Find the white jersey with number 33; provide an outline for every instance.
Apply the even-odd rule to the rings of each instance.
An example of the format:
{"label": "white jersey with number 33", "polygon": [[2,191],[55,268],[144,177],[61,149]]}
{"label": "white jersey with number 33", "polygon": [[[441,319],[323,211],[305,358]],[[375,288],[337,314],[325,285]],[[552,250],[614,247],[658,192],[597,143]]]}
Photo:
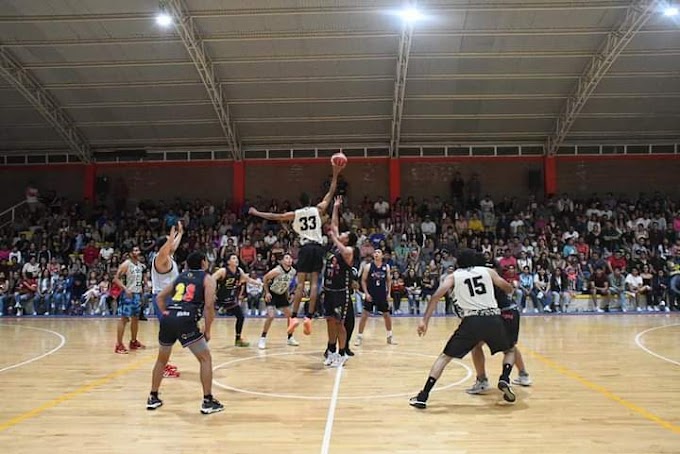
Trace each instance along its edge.
{"label": "white jersey with number 33", "polygon": [[295,211],[295,217],[293,223],[293,229],[300,237],[300,241],[302,245],[312,242],[322,244],[322,222],[318,207],[305,207]]}
{"label": "white jersey with number 33", "polygon": [[454,297],[457,301],[456,304],[464,311],[475,311],[487,309],[498,308],[494,295],[494,290],[493,283],[487,267],[472,267],[471,268],[457,269],[454,273]]}

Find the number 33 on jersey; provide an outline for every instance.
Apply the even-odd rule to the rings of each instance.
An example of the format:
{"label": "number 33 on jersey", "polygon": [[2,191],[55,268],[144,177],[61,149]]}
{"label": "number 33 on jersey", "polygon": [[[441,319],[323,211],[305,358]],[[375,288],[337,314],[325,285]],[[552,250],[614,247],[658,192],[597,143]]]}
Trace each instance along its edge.
{"label": "number 33 on jersey", "polygon": [[322,224],[320,215],[318,209],[315,207],[305,207],[295,211],[295,217],[293,223],[293,230],[300,236],[301,244],[305,244],[311,242],[322,244]]}

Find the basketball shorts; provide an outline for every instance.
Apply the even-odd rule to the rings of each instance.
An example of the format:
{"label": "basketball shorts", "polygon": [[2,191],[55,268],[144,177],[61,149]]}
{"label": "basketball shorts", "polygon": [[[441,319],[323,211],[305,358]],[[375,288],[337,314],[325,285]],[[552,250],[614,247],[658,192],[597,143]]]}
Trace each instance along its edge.
{"label": "basketball shorts", "polygon": [[323,246],[317,243],[307,243],[300,248],[298,256],[298,260],[296,268],[298,273],[320,273],[323,269],[323,263],[325,252]]}
{"label": "basketball shorts", "polygon": [[493,315],[491,316],[471,316],[463,318],[459,326],[447,343],[442,353],[448,356],[460,359],[466,355],[480,342],[486,343],[490,349],[492,354],[502,351],[510,350],[511,346],[505,328],[503,320],[500,315]]}
{"label": "basketball shorts", "polygon": [[281,294],[271,293],[271,301],[266,306],[272,306],[278,309],[283,308],[290,306],[289,296],[288,293]]}
{"label": "basketball shorts", "polygon": [[372,301],[368,301],[364,298],[363,304],[363,308],[365,311],[372,312],[374,308],[381,313],[385,313],[389,312],[389,305],[386,296],[375,297],[374,298],[372,294]]}
{"label": "basketball shorts", "polygon": [[129,298],[124,291],[121,296],[120,303],[118,307],[119,316],[124,317],[138,317],[141,311],[141,293],[133,293]]}
{"label": "basketball shorts", "polygon": [[515,307],[514,309],[502,310],[501,315],[503,322],[505,326],[506,334],[512,347],[517,343],[518,339],[519,332],[520,326],[520,313]]}
{"label": "basketball shorts", "polygon": [[324,313],[327,318],[334,318],[338,320],[344,320],[347,314],[348,308],[351,304],[350,296],[348,290],[334,291],[324,290]]}
{"label": "basketball shorts", "polygon": [[170,310],[168,315],[162,316],[160,320],[159,340],[159,344],[163,346],[172,346],[178,340],[183,347],[187,347],[204,337],[197,324],[198,315],[195,310]]}
{"label": "basketball shorts", "polygon": [[[161,319],[162,315],[159,308],[157,299],[158,295],[159,294],[153,294],[152,297],[152,302],[154,313],[159,320]],[[166,308],[168,304],[168,303],[167,299],[166,302]]]}

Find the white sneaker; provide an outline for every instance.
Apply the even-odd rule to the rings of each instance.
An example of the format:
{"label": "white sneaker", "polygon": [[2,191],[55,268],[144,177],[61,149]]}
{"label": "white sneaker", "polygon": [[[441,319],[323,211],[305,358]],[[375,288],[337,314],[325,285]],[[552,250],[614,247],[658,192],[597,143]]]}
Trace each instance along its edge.
{"label": "white sneaker", "polygon": [[262,350],[266,349],[266,338],[261,337],[258,342],[258,347],[261,351]]}
{"label": "white sneaker", "polygon": [[333,363],[337,355],[338,357],[339,355],[340,354],[333,352],[328,355],[323,362],[324,366],[331,366]]}
{"label": "white sneaker", "polygon": [[466,393],[474,395],[481,394],[491,388],[488,380],[476,380],[472,387],[465,390],[467,392]]}
{"label": "white sneaker", "polygon": [[339,367],[343,367],[349,357],[346,355],[342,355],[336,354],[330,366],[335,368]]}
{"label": "white sneaker", "polygon": [[394,345],[398,345],[398,343],[394,340],[393,336],[388,336],[387,339],[387,344]]}
{"label": "white sneaker", "polygon": [[355,341],[354,346],[359,347],[362,345],[362,338],[361,336],[357,336],[357,339]]}
{"label": "white sneaker", "polygon": [[300,345],[298,341],[293,337],[292,337],[287,340],[287,345],[290,346],[294,346],[296,347]]}
{"label": "white sneaker", "polygon": [[531,386],[533,382],[532,381],[529,375],[528,374],[526,375],[520,375],[516,378],[512,380],[512,383],[517,385],[526,386]]}

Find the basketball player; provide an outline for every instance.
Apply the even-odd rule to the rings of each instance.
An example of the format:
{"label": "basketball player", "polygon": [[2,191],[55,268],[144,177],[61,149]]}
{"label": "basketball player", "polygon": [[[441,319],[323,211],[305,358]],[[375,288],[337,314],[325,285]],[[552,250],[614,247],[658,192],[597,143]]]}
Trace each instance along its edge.
{"label": "basketball player", "polygon": [[[520,312],[517,308],[517,303],[496,286],[494,286],[494,296],[498,304],[505,327],[509,342],[515,348],[515,363],[519,371],[519,377],[513,380],[512,383],[523,386],[532,386],[532,381],[527,371],[520,351],[516,346],[520,325]],[[476,380],[473,386],[465,391],[469,394],[481,394],[490,389],[489,381],[486,375],[485,366],[485,357],[482,348],[483,343],[479,343],[472,351],[471,354],[476,373]],[[493,263],[487,263],[483,255],[478,254],[478,266],[485,266],[489,268],[493,268]]]}
{"label": "basketball player", "polygon": [[300,200],[303,207],[293,212],[279,213],[273,213],[261,212],[254,208],[250,208],[249,214],[273,221],[293,221],[293,230],[299,235],[301,246],[298,257],[297,270],[297,284],[294,296],[292,316],[289,320],[288,332],[292,334],[299,323],[297,316],[306,280],[310,280],[310,299],[303,325],[305,335],[311,334],[311,322],[312,316],[315,312],[318,295],[318,288],[319,276],[323,268],[324,249],[322,245],[322,216],[326,211],[336,190],[338,177],[345,165],[340,166],[333,164],[333,174],[329,190],[320,203],[315,206],[309,206],[310,200],[304,193]]}
{"label": "basketball player", "polygon": [[[287,318],[291,317],[289,290],[291,283],[295,277],[296,271],[292,266],[293,260],[291,254],[285,253],[277,266],[275,267],[264,276],[263,281],[264,295],[267,306],[267,317],[265,321],[262,333],[258,343],[258,348],[262,350],[266,348],[266,337],[275,316],[276,310],[281,310]],[[288,333],[287,345],[292,346],[299,346],[299,342],[294,339],[292,333]]]}
{"label": "basketball player", "polygon": [[[159,240],[157,244],[160,248],[152,261],[151,270],[152,292],[152,301],[154,312],[158,319],[161,320],[162,315],[157,302],[158,294],[166,287],[178,277],[179,273],[179,268],[177,264],[174,260],[173,255],[181,242],[183,234],[183,226],[181,221],[177,223],[177,228],[173,225],[168,236]],[[175,365],[167,364],[164,371],[164,378],[178,378],[180,375]]]}
{"label": "basketball player", "polygon": [[242,284],[247,282],[258,286],[262,284],[256,280],[250,278],[239,266],[239,260],[237,255],[233,253],[228,255],[226,267],[219,268],[212,276],[217,281],[217,306],[225,310],[227,315],[236,317],[235,332],[235,347],[248,347],[250,343],[242,339],[242,332],[244,324],[244,314],[238,296]]}
{"label": "basketball player", "polygon": [[387,334],[387,344],[397,345],[393,338],[391,314],[392,308],[389,302],[392,282],[390,266],[383,262],[383,251],[380,249],[375,249],[373,256],[373,262],[366,266],[362,275],[361,282],[365,297],[362,314],[359,326],[358,335],[354,346],[361,346],[363,339],[363,333],[367,321],[374,308],[383,315]]}
{"label": "basketball player", "polygon": [[[338,214],[339,208],[342,203],[342,197],[336,197],[329,232],[329,236],[335,247],[331,257],[326,261],[324,277],[324,298],[325,314],[327,318],[328,336],[328,356],[323,364],[341,368],[347,360],[346,347],[347,333],[345,325],[345,320],[351,300],[350,287],[352,280],[352,274],[354,247],[357,241],[357,236],[351,232],[339,233],[338,222]],[[336,353],[335,341],[340,349]]]}
{"label": "basketball player", "polygon": [[[192,252],[187,259],[188,270],[180,274],[158,294],[157,302],[161,313],[159,337],[159,351],[152,375],[151,391],[147,401],[147,410],[155,410],[164,404],[157,394],[163,378],[165,368],[171,355],[174,342],[179,341],[183,348],[189,348],[200,363],[200,376],[203,389],[203,399],[200,411],[204,414],[209,414],[222,411],[224,406],[212,396],[212,362],[211,353],[207,343],[211,337],[211,329],[215,316],[215,280],[207,272],[208,262],[203,252]],[[202,333],[197,323],[202,317],[205,310],[205,327]]]}
{"label": "basketball player", "polygon": [[[123,290],[118,310],[121,317],[118,323],[117,332],[117,340],[115,349],[115,353],[120,354],[127,354],[128,352],[123,343],[123,336],[127,322],[131,321],[131,340],[129,344],[130,351],[145,348],[137,339],[138,329],[139,314],[141,310],[141,303],[143,287],[143,275],[144,267],[139,258],[141,252],[139,246],[134,246],[128,259],[122,263],[118,269],[113,281],[118,286]],[[125,283],[122,280],[124,277]]]}
{"label": "basketball player", "polygon": [[424,336],[427,332],[429,321],[439,301],[444,294],[452,289],[462,320],[459,326],[447,343],[443,352],[434,363],[424,387],[416,396],[410,399],[410,405],[420,409],[426,409],[430,392],[448,364],[454,358],[461,359],[480,342],[485,342],[493,354],[504,351],[503,370],[498,383],[498,389],[502,391],[504,400],[508,402],[514,402],[516,398],[510,386],[510,375],[514,362],[514,350],[510,345],[496,301],[492,292],[494,285],[506,293],[513,292],[513,287],[503,279],[494,270],[474,265],[478,263],[475,250],[463,249],[458,254],[457,261],[459,268],[445,277],[429,302],[425,313],[418,327],[418,336]]}

